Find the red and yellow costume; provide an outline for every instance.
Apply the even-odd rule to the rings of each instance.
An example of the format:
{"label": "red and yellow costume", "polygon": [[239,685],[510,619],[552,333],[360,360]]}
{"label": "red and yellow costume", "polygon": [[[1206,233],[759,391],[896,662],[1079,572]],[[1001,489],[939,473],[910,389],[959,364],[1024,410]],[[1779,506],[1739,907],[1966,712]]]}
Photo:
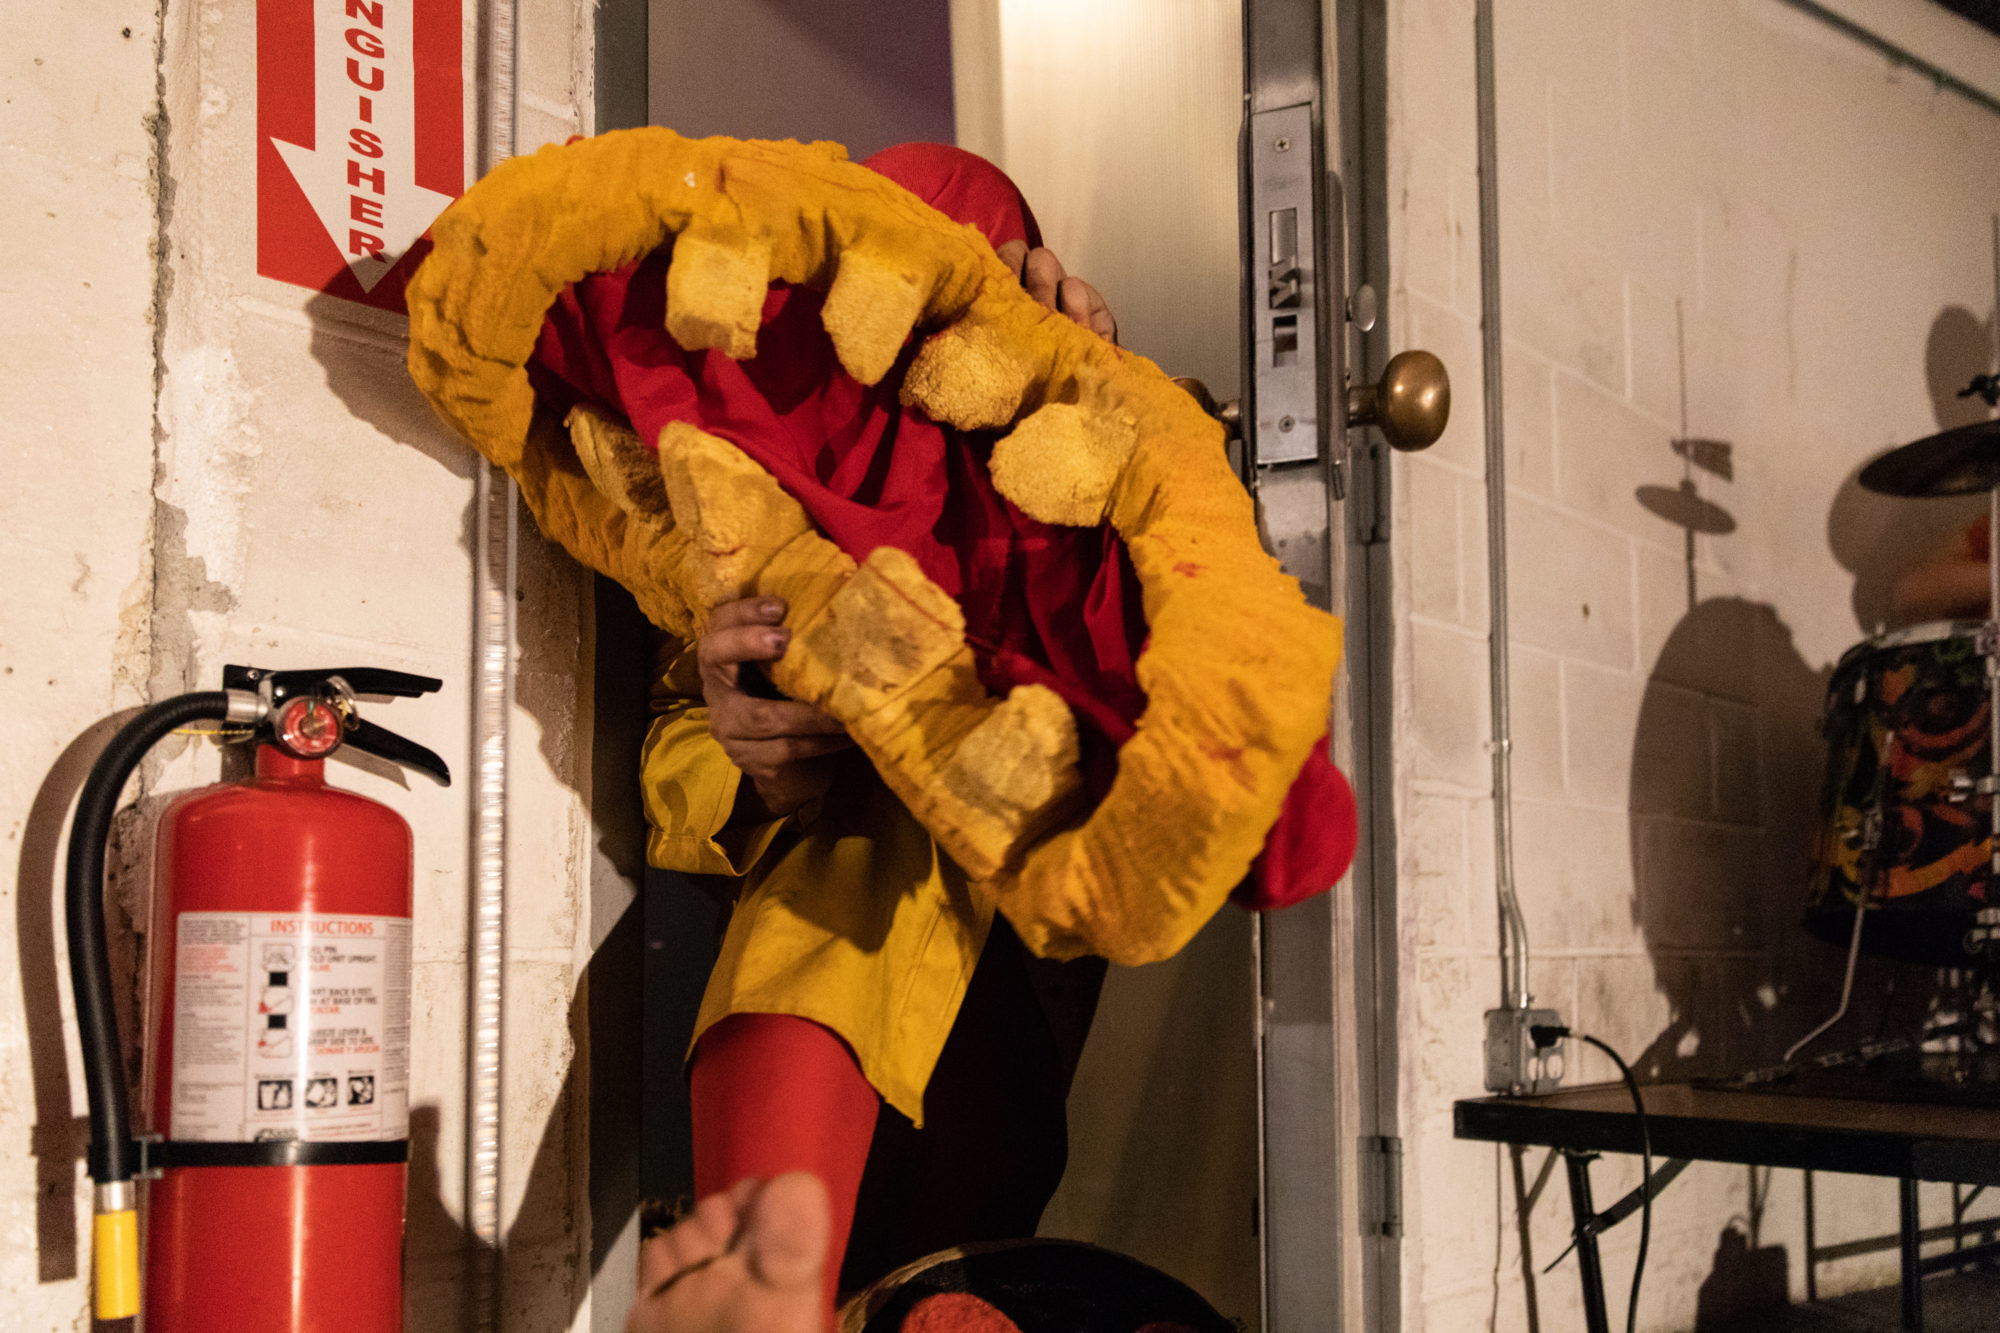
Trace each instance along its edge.
{"label": "red and yellow costume", "polygon": [[[754,592],[785,595],[799,629],[775,682],[844,721],[888,785],[861,764],[823,800],[774,825],[731,827],[740,777],[708,732],[697,679],[684,656],[663,677],[643,770],[655,865],[745,877],[701,1014],[692,1060],[698,1192],[796,1166],[817,1170],[851,1209],[879,1097],[920,1125],[940,1093],[933,1079],[964,1031],[1039,1031],[1010,930],[989,950],[997,909],[1036,953],[1140,961],[1176,950],[1218,906],[1258,852],[1248,900],[1272,906],[1330,886],[1353,851],[1352,797],[1324,754],[1324,710],[1338,639],[1256,547],[1246,499],[1214,455],[1148,446],[1166,430],[1209,441],[1213,428],[1153,369],[1029,302],[992,255],[880,182],[887,175],[991,245],[1038,238],[1019,194],[990,164],[952,149],[910,145],[871,160],[874,177],[811,148],[683,141],[655,130],[664,164],[624,137],[588,161],[628,167],[595,189],[629,191],[645,206],[603,205],[611,223],[593,230],[582,157],[490,179],[439,222],[439,253],[412,287],[412,369],[435,403],[516,476],[543,526],[590,564],[627,582],[656,621],[687,638],[715,603]],[[530,421],[577,407],[629,421],[639,447],[603,448],[601,428],[572,419],[574,454]],[[797,173],[799,232],[756,219],[782,175]],[[896,324],[958,311],[958,322],[928,343],[904,343]],[[521,343],[525,316],[540,303],[531,364]],[[731,506],[770,517],[732,528]],[[851,607],[884,617],[876,635]]]}

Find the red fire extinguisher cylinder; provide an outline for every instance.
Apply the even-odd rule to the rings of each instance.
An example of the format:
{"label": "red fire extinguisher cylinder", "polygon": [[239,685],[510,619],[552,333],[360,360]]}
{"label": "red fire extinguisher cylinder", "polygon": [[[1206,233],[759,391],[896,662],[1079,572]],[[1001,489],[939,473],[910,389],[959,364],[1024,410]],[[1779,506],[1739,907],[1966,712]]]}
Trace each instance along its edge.
{"label": "red fire extinguisher cylinder", "polygon": [[[443,682],[374,668],[279,673],[230,666],[223,691],[177,697],[146,709],[115,736],[86,779],[71,832],[66,888],[71,960],[91,1115],[90,1168],[97,1196],[94,1311],[101,1321],[143,1313],[147,1333],[400,1333],[411,1017],[411,830],[387,805],[326,785],[323,758],[344,743],[450,782],[438,756],[355,715],[356,694],[423,695]],[[170,805],[157,830],[149,963],[143,1140],[131,1134],[102,917],[104,848],[120,790],[154,742],[202,718],[250,724],[259,741],[254,778],[196,791]],[[150,1166],[143,1293],[138,1271],[135,1183]]]}
{"label": "red fire extinguisher cylinder", "polygon": [[[214,1333],[218,1330],[269,1330],[273,1333],[398,1333],[402,1326],[401,1250],[407,1165],[388,1163],[168,1167],[149,1188],[145,1301],[148,1333]],[[181,798],[163,815],[157,834],[148,1038],[150,1128],[171,1141],[179,1132],[173,1121],[175,925],[184,913],[337,920],[411,917],[412,840],[408,824],[385,804],[326,785],[323,759],[295,760],[269,745],[260,745],[253,782],[221,785]]]}

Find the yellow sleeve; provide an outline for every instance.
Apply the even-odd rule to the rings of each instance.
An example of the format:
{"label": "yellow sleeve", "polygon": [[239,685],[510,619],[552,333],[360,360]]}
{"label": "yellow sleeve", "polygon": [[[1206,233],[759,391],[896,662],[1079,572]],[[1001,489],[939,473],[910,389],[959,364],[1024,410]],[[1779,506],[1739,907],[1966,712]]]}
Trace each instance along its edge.
{"label": "yellow sleeve", "polygon": [[648,825],[648,861],[653,867],[690,873],[741,876],[751,871],[783,827],[784,820],[726,828],[744,776],[713,738],[691,645],[666,644],[649,698],[655,716],[641,753],[641,788]]}

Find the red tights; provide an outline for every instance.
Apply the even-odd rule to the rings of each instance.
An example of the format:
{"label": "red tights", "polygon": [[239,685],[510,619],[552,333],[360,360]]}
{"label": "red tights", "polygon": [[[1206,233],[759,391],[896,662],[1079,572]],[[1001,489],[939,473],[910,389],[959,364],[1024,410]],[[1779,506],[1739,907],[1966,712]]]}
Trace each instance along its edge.
{"label": "red tights", "polygon": [[696,1046],[690,1072],[696,1197],[727,1190],[738,1181],[808,1169],[825,1181],[834,1210],[826,1285],[829,1321],[842,1280],[842,1257],[849,1256],[847,1285],[860,1286],[913,1259],[961,1243],[1032,1235],[1062,1173],[1066,1155],[1066,1073],[1012,934],[997,922],[925,1095],[926,1125],[920,1132],[894,1110],[884,1110],[844,1040],[816,1022],[785,1015],[736,1013],[709,1027]]}
{"label": "red tights", "polygon": [[787,1015],[735,1014],[718,1021],[700,1038],[690,1072],[695,1197],[724,1192],[744,1178],[770,1178],[796,1169],[814,1172],[826,1183],[832,1204],[832,1225],[825,1283],[829,1329],[856,1198],[878,1114],[879,1100],[843,1039],[817,1023]]}

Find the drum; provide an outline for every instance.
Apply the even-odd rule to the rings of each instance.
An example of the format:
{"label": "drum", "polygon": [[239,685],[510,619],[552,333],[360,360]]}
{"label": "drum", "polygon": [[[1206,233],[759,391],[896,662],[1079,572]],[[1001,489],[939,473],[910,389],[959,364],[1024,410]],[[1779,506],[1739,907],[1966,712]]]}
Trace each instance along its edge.
{"label": "drum", "polygon": [[1977,647],[1982,621],[1917,625],[1858,645],[1840,659],[1829,684],[1823,728],[1830,754],[1805,924],[1817,934],[1846,946],[1851,936],[1855,905],[1865,893],[1869,902],[1861,946],[1872,954],[1939,966],[1968,966],[1984,954],[1970,934],[1977,914],[1993,895],[1990,800],[1977,789],[1991,771],[1986,660]]}
{"label": "drum", "polygon": [[1132,1257],[1081,1242],[1048,1239],[976,1243],[923,1258],[882,1278],[844,1305],[838,1333],[941,1333],[945,1329],[982,1333],[1234,1333],[1239,1326],[1178,1280]]}

